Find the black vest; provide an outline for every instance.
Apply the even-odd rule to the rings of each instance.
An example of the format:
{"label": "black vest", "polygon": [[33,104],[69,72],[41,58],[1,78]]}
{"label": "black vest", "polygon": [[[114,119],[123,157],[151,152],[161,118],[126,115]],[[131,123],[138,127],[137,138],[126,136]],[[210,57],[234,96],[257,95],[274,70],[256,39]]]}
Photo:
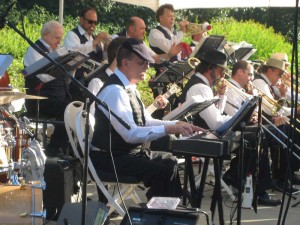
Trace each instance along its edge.
{"label": "black vest", "polygon": [[94,78],[96,78],[100,79],[103,83],[107,81],[109,77],[107,73],[106,74],[106,69],[110,66],[107,64],[105,64],[100,70],[92,75],[87,79],[87,83],[88,83]]}
{"label": "black vest", "polygon": [[127,32],[128,31],[124,30],[122,31],[118,33],[117,32],[118,37],[126,37],[127,36]]}
{"label": "black vest", "polygon": [[[103,60],[103,54],[101,49],[97,46],[96,48],[96,52],[94,51],[93,51],[88,54],[92,60],[96,61],[97,62],[102,62]],[[72,30],[78,37],[79,37],[80,41],[81,44],[85,44],[88,40],[84,34],[82,36],[80,33],[78,29],[78,27],[77,27]],[[93,39],[95,38],[93,34]]]}
{"label": "black vest", "polygon": [[[188,91],[192,86],[200,83],[203,84],[207,85],[202,79],[195,75],[193,75],[189,81],[186,84],[182,91],[182,95],[180,97],[181,103],[185,102],[186,100],[186,96]],[[193,124],[201,127],[206,129],[210,129],[209,128],[207,124],[204,119],[202,119],[199,115],[199,113],[198,113],[194,115],[192,119],[193,120]]]}
{"label": "black vest", "polygon": [[[51,70],[51,74],[55,77],[55,79],[46,83],[42,83],[36,76],[29,76],[25,78],[25,86],[27,89],[27,94],[46,96],[49,98],[52,98],[60,100],[65,100],[65,99],[69,93],[68,94],[69,86],[69,79],[68,75],[63,74],[59,69],[55,68]],[[46,53],[49,53],[49,51],[43,44],[39,39],[35,44]]]}
{"label": "black vest", "polygon": [[[98,148],[109,150],[109,120],[101,110],[96,106],[95,109],[95,117],[96,121],[94,129],[94,134],[92,140],[92,145]],[[143,143],[135,144],[131,144],[127,142],[118,134],[116,130],[112,126],[111,139],[111,143],[112,151],[116,152],[120,152],[129,153],[131,149],[137,148]],[[143,110],[143,106],[141,100],[137,98],[135,94],[131,93],[131,90],[126,90],[129,96],[132,109],[133,116],[135,123],[139,126],[145,126],[145,119]],[[122,83],[116,75],[112,74],[107,81],[100,90],[99,93],[107,86],[112,85],[118,85],[126,89]],[[122,115],[117,115],[120,116],[122,119]]]}

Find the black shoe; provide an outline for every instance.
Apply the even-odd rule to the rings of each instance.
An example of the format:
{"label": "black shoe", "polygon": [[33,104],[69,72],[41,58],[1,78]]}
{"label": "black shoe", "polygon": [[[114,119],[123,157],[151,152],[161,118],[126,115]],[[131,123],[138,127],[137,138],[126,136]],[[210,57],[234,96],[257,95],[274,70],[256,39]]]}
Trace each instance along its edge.
{"label": "black shoe", "polygon": [[282,192],[293,193],[298,191],[300,190],[296,188],[288,182],[287,186],[285,188],[285,182],[283,181],[278,181],[275,186],[275,190]]}
{"label": "black shoe", "polygon": [[258,204],[260,205],[275,206],[279,205],[281,204],[281,200],[279,199],[272,199],[270,195],[269,197],[269,194],[265,192],[261,194],[258,197]]}

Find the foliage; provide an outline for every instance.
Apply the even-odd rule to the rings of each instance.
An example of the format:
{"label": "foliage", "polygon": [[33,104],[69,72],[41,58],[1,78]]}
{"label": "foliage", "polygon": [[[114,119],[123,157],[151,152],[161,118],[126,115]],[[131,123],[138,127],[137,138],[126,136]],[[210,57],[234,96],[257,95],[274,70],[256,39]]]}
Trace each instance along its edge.
{"label": "foliage", "polygon": [[214,19],[211,23],[213,28],[210,34],[225,35],[226,39],[233,42],[238,43],[244,41],[253,45],[254,48],[257,49],[256,53],[250,59],[259,59],[264,60],[270,57],[271,53],[278,52],[286,52],[290,58],[292,48],[291,44],[287,43],[282,35],[276,34],[273,28],[267,28],[263,25],[252,20],[239,22],[232,18],[225,19]]}

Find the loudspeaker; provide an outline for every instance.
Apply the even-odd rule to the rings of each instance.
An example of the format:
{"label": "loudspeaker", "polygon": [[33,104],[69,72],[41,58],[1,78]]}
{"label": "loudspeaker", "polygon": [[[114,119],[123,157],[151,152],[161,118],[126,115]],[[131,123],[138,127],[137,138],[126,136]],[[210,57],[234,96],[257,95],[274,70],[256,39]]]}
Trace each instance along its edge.
{"label": "loudspeaker", "polygon": [[[63,207],[61,211],[60,215],[57,221],[57,225],[69,225],[81,224],[82,214],[82,203],[66,203]],[[88,201],[87,204],[86,213],[85,217],[86,219],[85,221],[87,225],[102,225],[105,220],[106,220],[108,212],[108,207],[106,207],[103,203],[94,201]]]}
{"label": "loudspeaker", "polygon": [[[156,209],[149,209],[132,207],[127,210],[131,219],[132,225],[141,225],[139,224],[148,225],[201,225],[206,225],[204,224],[210,225],[211,223],[210,213],[206,213],[205,211],[201,211],[197,209],[172,210]],[[127,213],[119,225],[130,225]]]}
{"label": "loudspeaker", "polygon": [[48,157],[45,164],[44,177],[45,182],[47,187],[43,191],[43,205],[46,212],[46,220],[57,220],[60,212],[64,204],[71,202],[71,197],[74,192],[74,183],[72,162],[73,158],[71,159],[63,159],[59,157]]}

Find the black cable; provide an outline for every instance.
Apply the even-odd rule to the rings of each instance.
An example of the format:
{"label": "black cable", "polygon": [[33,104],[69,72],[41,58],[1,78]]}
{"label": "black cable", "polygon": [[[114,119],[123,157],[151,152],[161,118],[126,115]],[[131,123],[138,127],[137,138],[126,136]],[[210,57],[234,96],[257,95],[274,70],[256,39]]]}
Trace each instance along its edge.
{"label": "black cable", "polygon": [[[111,146],[112,146],[111,138],[112,130],[112,125],[113,124],[109,123],[109,151],[111,158],[114,171],[117,185],[117,189],[122,203],[124,207],[125,211],[128,216],[128,220],[130,224],[131,225],[132,225],[132,222],[126,205],[122,195],[121,193],[120,186],[119,182],[118,175],[115,164]],[[109,108],[108,113],[108,118],[110,122],[111,120],[111,112]]]}

